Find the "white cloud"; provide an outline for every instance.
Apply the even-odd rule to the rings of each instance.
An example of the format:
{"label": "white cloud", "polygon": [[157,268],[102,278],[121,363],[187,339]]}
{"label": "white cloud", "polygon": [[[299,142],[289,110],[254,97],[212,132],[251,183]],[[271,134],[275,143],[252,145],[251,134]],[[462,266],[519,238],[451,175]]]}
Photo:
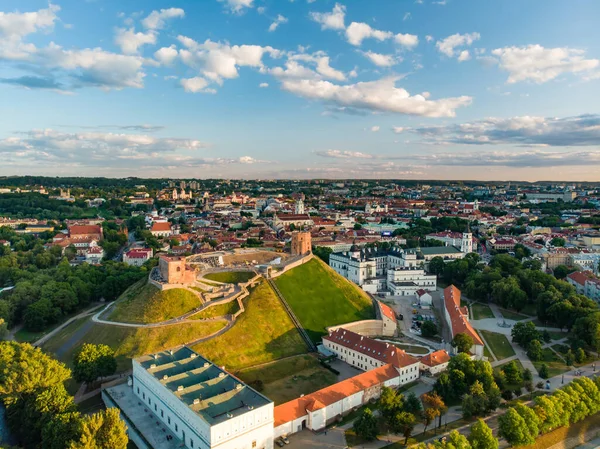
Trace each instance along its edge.
{"label": "white cloud", "polygon": [[166,20],[174,18],[183,18],[185,14],[184,10],[180,8],[169,8],[167,9],[162,9],[159,11],[155,10],[150,13],[146,18],[142,20],[142,25],[146,28],[152,30],[156,30],[164,28],[166,24]]}
{"label": "white cloud", "polygon": [[318,79],[322,77],[335,80],[342,81],[346,80],[346,75],[341,71],[333,68],[330,64],[330,59],[328,55],[321,51],[319,51],[312,54],[301,53],[288,55],[288,62],[296,62],[298,61],[310,64],[315,67],[316,73],[310,73],[310,69],[296,64],[286,65],[288,70],[292,69],[295,73],[294,77],[301,77],[314,79]]}
{"label": "white cloud", "polygon": [[370,127],[371,132],[379,132],[380,130],[380,126],[375,126],[377,125]]}
{"label": "white cloud", "polygon": [[339,106],[357,109],[434,117],[454,117],[457,108],[469,105],[472,101],[471,97],[466,96],[434,100],[430,100],[421,95],[411,96],[405,89],[395,87],[398,78],[390,77],[375,81],[344,85],[334,84],[328,81],[303,79],[299,80],[289,79],[282,80],[282,89],[306,98],[319,100]]}
{"label": "white cloud", "polygon": [[227,8],[234,14],[242,14],[246,8],[252,8],[254,0],[217,0],[222,3],[225,3]]}
{"label": "white cloud", "polygon": [[269,86],[269,84],[265,82],[261,83],[259,85],[260,88],[268,88]]}
{"label": "white cloud", "polygon": [[367,24],[366,23],[352,22],[346,30],[346,36],[349,43],[356,46],[360,46],[363,40],[369,38],[373,38],[380,41],[383,41],[392,37],[393,33],[385,31],[374,29]]}
{"label": "white cloud", "polygon": [[432,42],[434,39],[434,37],[430,35],[426,35],[426,37],[425,38],[428,43]]}
{"label": "white cloud", "polygon": [[57,13],[61,8],[57,5],[49,4],[48,8],[32,12],[21,13],[17,12],[11,13],[0,12],[0,35],[9,38],[21,38],[29,34],[37,32],[41,30],[48,31],[52,29],[57,18]]}
{"label": "white cloud", "polygon": [[163,47],[156,51],[154,54],[155,59],[163,65],[171,65],[178,56],[178,52],[174,44],[169,47]]}
{"label": "white cloud", "polygon": [[137,54],[139,47],[148,44],[156,44],[156,33],[152,30],[145,33],[141,32],[136,33],[133,28],[127,29],[118,28],[116,33],[115,42],[121,49],[124,54]]}
{"label": "white cloud", "polygon": [[371,51],[362,52],[364,56],[368,58],[374,64],[380,67],[390,67],[396,64],[398,61],[394,55],[376,53]]}
{"label": "white cloud", "polygon": [[585,59],[585,51],[571,48],[545,48],[540,45],[530,45],[525,47],[506,47],[493,50],[492,54],[499,59],[498,65],[501,69],[509,72],[508,84],[524,81],[532,81],[536,83],[543,83],[552,80],[565,73],[574,73],[588,72],[600,66],[600,59]]}
{"label": "white cloud", "polygon": [[406,12],[403,17],[403,21],[405,21],[411,18],[411,14],[410,12]]}
{"label": "white cloud", "polygon": [[337,30],[341,30],[345,28],[345,24],[344,23],[346,7],[340,3],[336,3],[331,13],[327,13],[311,12],[310,16],[312,20],[320,24],[322,30],[330,29]]}
{"label": "white cloud", "polygon": [[198,70],[202,73],[204,77],[222,85],[223,79],[233,79],[239,77],[238,67],[254,67],[262,70],[266,70],[263,64],[262,59],[266,53],[274,57],[280,56],[280,52],[272,47],[263,47],[255,45],[230,45],[226,43],[215,42],[207,39],[204,43],[199,43],[185,36],[179,36],[178,39],[186,48],[178,51],[182,62],[190,67]]}
{"label": "white cloud", "polygon": [[471,58],[470,54],[468,50],[464,50],[462,51],[461,51],[457,59],[459,62],[463,62],[468,60]]}
{"label": "white cloud", "polygon": [[480,39],[480,34],[476,32],[473,33],[463,34],[462,35],[457,33],[437,42],[436,46],[440,52],[449,57],[455,56],[457,47],[463,47],[472,45],[472,43]]}
{"label": "white cloud", "polygon": [[405,128],[403,127],[393,127],[392,129],[394,133],[399,134],[404,132],[405,130]]}
{"label": "white cloud", "polygon": [[243,156],[238,159],[239,163],[246,164],[253,164],[259,162],[261,162],[252,157],[248,156]]}
{"label": "white cloud", "polygon": [[400,33],[396,35],[394,39],[396,43],[400,45],[409,49],[412,49],[417,46],[419,41],[418,36],[409,34],[402,34]]}
{"label": "white cloud", "polygon": [[344,159],[372,159],[373,156],[365,153],[345,150],[327,149],[329,150],[324,150],[316,151],[315,154],[319,156],[327,158]]}
{"label": "white cloud", "polygon": [[207,92],[206,88],[210,83],[205,79],[201,77],[192,77],[194,78],[182,79],[180,83],[186,92],[194,93],[203,92]]}
{"label": "white cloud", "polygon": [[269,32],[272,32],[276,30],[280,24],[288,23],[288,19],[280,14],[276,17],[276,18],[271,24],[268,29]]}

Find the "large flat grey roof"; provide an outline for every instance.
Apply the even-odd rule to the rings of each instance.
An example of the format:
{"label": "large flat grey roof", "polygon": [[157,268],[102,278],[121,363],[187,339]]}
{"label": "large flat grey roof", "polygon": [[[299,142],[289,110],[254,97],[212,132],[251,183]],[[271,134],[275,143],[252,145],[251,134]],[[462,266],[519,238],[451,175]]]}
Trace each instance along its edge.
{"label": "large flat grey roof", "polygon": [[168,390],[211,425],[217,424],[233,417],[241,415],[256,408],[269,404],[271,401],[238,379],[187,347],[181,347],[175,349],[143,356],[135,359],[148,373],[152,375]]}

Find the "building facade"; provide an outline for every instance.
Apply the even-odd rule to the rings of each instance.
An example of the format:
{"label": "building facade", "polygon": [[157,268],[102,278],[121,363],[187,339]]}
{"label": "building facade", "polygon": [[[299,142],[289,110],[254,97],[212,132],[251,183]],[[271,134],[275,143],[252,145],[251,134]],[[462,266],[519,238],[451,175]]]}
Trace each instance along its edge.
{"label": "building facade", "polygon": [[460,333],[466,334],[471,337],[474,343],[471,349],[471,353],[479,360],[483,358],[484,343],[470,323],[468,316],[468,309],[460,305],[461,294],[460,290],[453,285],[444,289],[442,295],[442,302],[444,309],[444,317],[453,338]]}

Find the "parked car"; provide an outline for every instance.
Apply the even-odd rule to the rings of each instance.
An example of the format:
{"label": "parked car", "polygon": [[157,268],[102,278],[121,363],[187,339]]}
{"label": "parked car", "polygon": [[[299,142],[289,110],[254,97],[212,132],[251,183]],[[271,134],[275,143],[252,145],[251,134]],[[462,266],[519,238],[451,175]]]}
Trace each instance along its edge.
{"label": "parked car", "polygon": [[275,440],[276,444],[280,447],[282,447],[286,444],[280,439],[276,439],[278,440]]}
{"label": "parked car", "polygon": [[281,440],[285,445],[286,443],[286,445],[290,443],[286,436],[281,436]]}

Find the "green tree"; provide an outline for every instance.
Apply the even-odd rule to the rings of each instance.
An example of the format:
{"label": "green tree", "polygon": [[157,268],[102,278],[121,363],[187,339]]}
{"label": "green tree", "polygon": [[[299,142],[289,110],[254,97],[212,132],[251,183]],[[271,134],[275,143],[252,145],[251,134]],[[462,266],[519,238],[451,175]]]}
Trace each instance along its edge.
{"label": "green tree", "polygon": [[473,346],[474,342],[472,337],[464,333],[459,333],[454,336],[451,345],[460,353],[466,353],[470,352],[471,347]]}
{"label": "green tree", "polygon": [[359,416],[355,421],[353,425],[353,429],[357,436],[369,441],[374,440],[377,436],[378,431],[378,427],[377,418],[373,414],[371,410],[367,408]]}
{"label": "green tree", "polygon": [[542,346],[539,340],[535,339],[537,340],[532,340],[529,344],[527,350],[527,356],[533,361],[538,361],[542,359],[543,355],[543,351]]}
{"label": "green tree", "polygon": [[97,345],[85,343],[82,347],[74,356],[73,365],[73,372],[77,381],[91,383],[100,377],[108,376],[115,373],[117,366],[114,352],[109,346],[101,344]]}
{"label": "green tree", "polygon": [[413,431],[416,424],[416,419],[414,415],[410,413],[402,411],[395,414],[390,427],[394,433],[401,433],[405,438],[405,446]]}
{"label": "green tree", "polygon": [[529,429],[523,417],[511,406],[506,413],[500,416],[498,420],[499,428],[499,435],[506,439],[507,442],[512,446],[518,446],[532,444],[534,443],[535,439],[531,437]]}
{"label": "green tree", "polygon": [[8,335],[8,328],[7,324],[3,318],[0,318],[0,340],[4,340]]}
{"label": "green tree", "polygon": [[507,382],[510,384],[520,384],[522,381],[522,375],[520,370],[518,366],[514,360],[503,366],[503,370],[505,374]]}
{"label": "green tree", "polygon": [[574,362],[574,355],[571,349],[569,349],[565,355],[565,362],[567,366],[572,366]]}
{"label": "green tree", "polygon": [[478,419],[477,422],[472,425],[468,439],[473,449],[498,449],[499,445],[497,438],[495,438],[490,427],[481,419]]}
{"label": "green tree", "polygon": [[538,373],[542,379],[548,379],[549,375],[549,372],[548,367],[545,363],[540,366],[539,373]]}
{"label": "green tree", "polygon": [[388,387],[382,387],[382,391],[379,400],[379,409],[384,419],[389,423],[390,423],[393,418],[403,407],[404,399],[402,395],[395,390]]}
{"label": "green tree", "polygon": [[418,397],[411,391],[404,399],[403,410],[413,414],[418,417],[420,416],[423,410],[422,404]]}
{"label": "green tree", "polygon": [[81,436],[81,416],[79,412],[70,412],[56,415],[45,425],[42,434],[42,449],[64,449]]}
{"label": "green tree", "polygon": [[82,419],[81,426],[81,434],[80,438],[69,445],[69,449],[126,449],[128,442],[125,423],[120,419],[119,410],[115,408],[110,408],[102,412],[87,416]]}
{"label": "green tree", "polygon": [[445,262],[443,258],[439,256],[435,256],[437,257],[432,258],[428,266],[428,271],[432,274],[439,275],[443,274],[445,266]]}
{"label": "green tree", "polygon": [[575,361],[580,364],[584,363],[587,357],[585,352],[583,348],[582,349],[581,347],[577,349],[575,353]]}
{"label": "green tree", "polygon": [[426,338],[430,338],[433,337],[438,334],[438,328],[434,321],[424,321],[421,326],[421,335]]}
{"label": "green tree", "polygon": [[556,267],[555,267],[553,271],[554,276],[558,279],[564,279],[572,270],[568,267],[564,265],[560,265]]}
{"label": "green tree", "polygon": [[522,347],[526,349],[531,341],[540,339],[540,333],[536,328],[534,323],[530,321],[526,322],[516,322],[511,331],[511,335],[514,341]]}
{"label": "green tree", "polygon": [[557,247],[564,247],[566,242],[564,238],[556,237],[551,240],[551,245]]}
{"label": "green tree", "polygon": [[428,426],[434,421],[436,417],[440,416],[440,411],[432,408],[426,408],[423,413],[424,432],[426,431]]}

